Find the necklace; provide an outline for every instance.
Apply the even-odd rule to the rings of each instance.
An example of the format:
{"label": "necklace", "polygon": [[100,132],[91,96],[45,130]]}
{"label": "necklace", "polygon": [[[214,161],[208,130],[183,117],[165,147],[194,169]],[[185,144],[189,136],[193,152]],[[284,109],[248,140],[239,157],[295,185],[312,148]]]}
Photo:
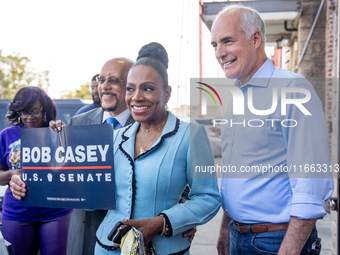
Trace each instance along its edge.
{"label": "necklace", "polygon": [[[146,132],[150,132],[148,131],[156,129],[160,127],[164,124],[164,120],[161,124],[155,127],[149,129],[145,129],[140,126],[140,129]],[[167,119],[166,117],[165,122]]]}
{"label": "necklace", "polygon": [[[166,123],[167,117],[161,124],[156,127],[156,128],[158,127],[157,131],[155,133],[148,141],[145,145],[142,144],[141,135],[140,136],[140,144],[142,145],[139,150],[140,151],[139,155],[145,152],[146,151],[145,149],[148,144],[155,136],[158,132],[164,125]],[[141,129],[147,131],[145,132],[149,132],[149,130],[142,129],[140,126]],[[155,129],[154,127],[153,129]],[[151,128],[150,130],[152,130]]]}

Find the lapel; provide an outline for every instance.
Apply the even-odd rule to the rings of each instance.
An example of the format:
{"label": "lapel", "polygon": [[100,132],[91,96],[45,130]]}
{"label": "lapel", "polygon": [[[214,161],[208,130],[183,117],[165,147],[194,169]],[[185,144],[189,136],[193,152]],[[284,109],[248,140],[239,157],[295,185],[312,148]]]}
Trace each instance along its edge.
{"label": "lapel", "polygon": [[103,113],[103,109],[100,107],[99,107],[88,116],[88,120],[89,124],[102,124]]}
{"label": "lapel", "polygon": [[[136,134],[139,128],[140,124],[141,123],[135,122],[134,124],[129,127],[123,132],[122,137],[121,143],[119,145],[120,150],[128,157],[130,161],[134,158],[134,147]],[[163,143],[164,139],[165,139],[172,136],[178,131],[179,125],[179,119],[174,115],[170,112],[168,114],[168,119],[165,125],[161,135],[158,139],[152,146],[149,150],[138,156],[136,159],[142,156],[146,155],[155,149]]]}
{"label": "lapel", "polygon": [[135,121],[132,116],[133,115],[130,115],[125,124],[125,126],[127,126],[134,123]]}

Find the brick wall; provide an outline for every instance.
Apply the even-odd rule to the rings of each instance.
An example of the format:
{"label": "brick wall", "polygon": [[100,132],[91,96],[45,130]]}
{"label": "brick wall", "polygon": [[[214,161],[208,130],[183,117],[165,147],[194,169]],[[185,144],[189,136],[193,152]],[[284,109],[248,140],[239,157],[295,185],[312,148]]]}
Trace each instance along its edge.
{"label": "brick wall", "polygon": [[[339,124],[338,121],[337,103],[338,80],[339,74],[337,74],[338,58],[337,48],[338,14],[337,1],[333,0],[327,0],[326,3],[327,4],[326,37],[325,73],[327,78],[326,82],[325,105],[325,111],[327,123],[329,128],[331,156],[331,165],[338,164],[338,134],[337,136]],[[332,211],[332,223],[331,227],[332,237],[332,245],[331,249],[332,255],[336,255],[337,253],[338,239],[337,234],[338,216],[336,211]],[[334,189],[333,196],[337,198],[337,176],[334,174]]]}
{"label": "brick wall", "polygon": [[[301,63],[298,69],[298,73],[313,81],[312,83],[323,103],[329,132],[331,156],[331,164],[338,164],[338,130],[339,126],[337,106],[338,104],[337,91],[339,86],[337,68],[339,64],[337,43],[338,19],[338,0],[326,0],[321,12],[305,54]],[[301,54],[320,4],[322,0],[304,0],[302,3],[302,14],[299,23],[298,31],[299,55]],[[338,237],[337,236],[337,213],[332,211],[332,225],[331,229],[332,233],[332,254],[337,254]],[[337,197],[337,178],[334,178],[335,186],[333,196]],[[319,80],[321,82],[315,82],[314,78],[324,78]]]}
{"label": "brick wall", "polygon": [[[325,4],[320,14],[302,60],[297,71],[302,75],[308,79],[321,78],[325,78],[325,61],[326,43],[325,39],[326,19],[326,4]],[[310,32],[319,7],[321,0],[304,0],[302,3],[302,11],[299,22],[298,27],[298,55],[300,56],[305,45],[307,41],[308,36]],[[323,103],[325,105],[324,95],[325,91],[324,84],[314,84],[313,85],[315,89]]]}

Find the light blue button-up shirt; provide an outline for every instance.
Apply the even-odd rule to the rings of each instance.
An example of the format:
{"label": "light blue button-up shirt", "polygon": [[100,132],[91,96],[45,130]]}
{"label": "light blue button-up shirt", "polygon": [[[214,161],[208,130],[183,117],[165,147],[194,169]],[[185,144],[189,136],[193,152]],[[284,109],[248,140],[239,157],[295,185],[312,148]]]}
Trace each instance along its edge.
{"label": "light blue button-up shirt", "polygon": [[[245,85],[240,87],[244,96],[245,107],[243,116],[234,114],[231,103],[224,118],[229,122],[221,126],[222,130],[222,149],[223,165],[234,171],[222,173],[221,190],[224,208],[228,215],[236,221],[243,223],[255,223],[270,222],[274,223],[289,222],[291,215],[303,219],[319,218],[325,216],[325,205],[333,191],[333,181],[329,170],[333,167],[330,163],[328,132],[321,102],[311,84],[300,75],[275,67],[269,58]],[[282,100],[281,95],[282,88],[305,89],[305,93],[284,93],[288,99],[303,99],[310,92],[311,98],[299,107],[293,104],[286,104],[286,113],[282,114],[281,104]],[[272,113],[265,115],[253,114],[247,105],[248,97],[252,93],[252,104],[255,109],[261,110],[276,109]],[[277,90],[278,104],[273,103],[273,93]],[[304,109],[312,115],[305,115]]]}

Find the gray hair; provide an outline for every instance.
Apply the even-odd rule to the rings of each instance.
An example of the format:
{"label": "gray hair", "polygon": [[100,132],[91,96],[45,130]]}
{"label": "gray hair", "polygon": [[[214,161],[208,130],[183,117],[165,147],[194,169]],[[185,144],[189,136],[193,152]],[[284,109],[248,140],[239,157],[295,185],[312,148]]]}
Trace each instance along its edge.
{"label": "gray hair", "polygon": [[240,29],[245,33],[247,41],[248,40],[250,40],[253,33],[258,29],[261,33],[261,41],[263,45],[265,41],[265,27],[264,22],[260,16],[259,12],[256,10],[250,7],[245,6],[241,4],[229,4],[231,5],[227,5],[219,12],[217,17],[218,17],[231,10],[233,10],[237,11],[240,15],[241,21],[240,25]]}

